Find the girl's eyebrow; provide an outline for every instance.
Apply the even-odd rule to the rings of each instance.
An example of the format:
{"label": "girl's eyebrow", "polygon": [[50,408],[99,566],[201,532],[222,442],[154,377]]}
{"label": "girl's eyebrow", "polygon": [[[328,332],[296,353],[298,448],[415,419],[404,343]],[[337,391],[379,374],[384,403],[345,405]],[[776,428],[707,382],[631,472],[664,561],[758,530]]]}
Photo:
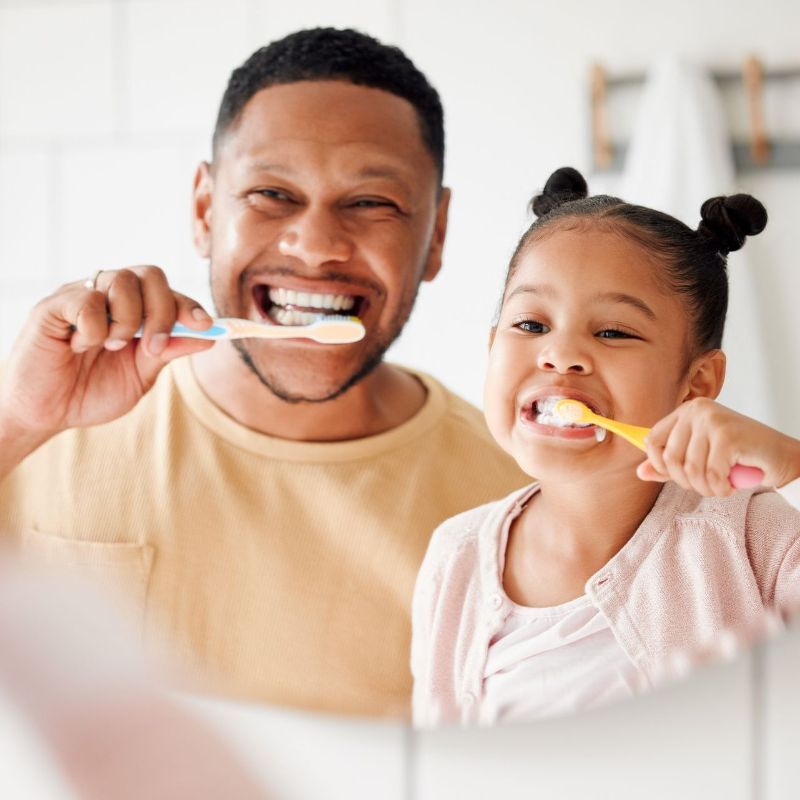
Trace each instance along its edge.
{"label": "girl's eyebrow", "polygon": [[625,293],[619,292],[609,292],[598,295],[598,300],[608,301],[627,304],[637,309],[646,315],[652,321],[656,321],[656,315],[650,307],[641,299]]}
{"label": "girl's eyebrow", "polygon": [[[641,299],[623,292],[608,292],[597,295],[596,299],[602,301],[607,301],[626,304],[640,311],[652,321],[657,319],[656,315],[650,307]],[[558,294],[554,286],[543,284],[536,285],[528,284],[522,284],[515,288],[508,296],[507,301],[518,294],[531,293],[543,296],[555,297]]]}

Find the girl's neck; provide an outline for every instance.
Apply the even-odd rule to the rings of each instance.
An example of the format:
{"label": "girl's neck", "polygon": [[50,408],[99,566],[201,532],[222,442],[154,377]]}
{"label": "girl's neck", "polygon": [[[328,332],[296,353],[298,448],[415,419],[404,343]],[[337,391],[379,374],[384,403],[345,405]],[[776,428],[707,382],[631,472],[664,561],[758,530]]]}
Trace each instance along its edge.
{"label": "girl's neck", "polygon": [[630,477],[618,475],[606,476],[601,482],[594,478],[581,482],[562,484],[542,483],[528,514],[539,539],[557,552],[604,556],[606,561],[615,555],[631,537],[652,508],[662,487],[662,484],[640,481],[633,473]]}
{"label": "girl's neck", "polygon": [[630,539],[653,506],[661,489],[661,484],[641,482],[630,469],[623,474],[613,474],[600,481],[594,479],[566,484],[552,484],[545,482],[511,527],[506,549],[503,582],[507,594],[515,602],[523,606],[542,607],[558,605],[583,595],[585,582],[613,558]]}

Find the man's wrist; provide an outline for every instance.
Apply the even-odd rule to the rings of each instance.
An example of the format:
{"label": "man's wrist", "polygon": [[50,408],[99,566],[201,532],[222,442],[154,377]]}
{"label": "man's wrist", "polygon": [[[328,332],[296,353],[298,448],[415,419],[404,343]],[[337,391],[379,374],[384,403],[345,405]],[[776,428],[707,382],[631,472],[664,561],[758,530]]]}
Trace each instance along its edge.
{"label": "man's wrist", "polygon": [[0,481],[29,455],[50,438],[53,434],[45,432],[28,430],[18,424],[11,418],[0,414]]}

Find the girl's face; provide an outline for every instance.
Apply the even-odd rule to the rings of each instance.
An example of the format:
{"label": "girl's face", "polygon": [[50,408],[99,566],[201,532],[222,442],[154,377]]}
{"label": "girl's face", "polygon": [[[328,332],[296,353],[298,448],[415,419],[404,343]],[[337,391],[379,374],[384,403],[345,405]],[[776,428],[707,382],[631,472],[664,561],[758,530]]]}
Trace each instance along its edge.
{"label": "girl's face", "polygon": [[537,402],[547,396],[574,397],[601,415],[640,426],[651,426],[690,396],[719,390],[693,386],[697,362],[687,366],[689,347],[689,317],[680,297],[667,291],[659,267],[642,247],[623,235],[601,230],[557,230],[525,249],[507,289],[500,318],[492,334],[484,402],[486,418],[493,436],[527,473],[538,478],[568,481],[617,470],[632,471],[645,455],[619,437],[609,435],[600,443],[593,428],[561,428],[537,422]]}

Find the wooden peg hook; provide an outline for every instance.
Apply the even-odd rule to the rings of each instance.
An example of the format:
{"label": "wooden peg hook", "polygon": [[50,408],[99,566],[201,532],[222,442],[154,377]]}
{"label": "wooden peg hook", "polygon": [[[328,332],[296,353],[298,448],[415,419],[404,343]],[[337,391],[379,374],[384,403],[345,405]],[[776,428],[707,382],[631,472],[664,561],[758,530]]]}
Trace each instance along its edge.
{"label": "wooden peg hook", "polygon": [[757,56],[750,56],[745,62],[743,68],[743,79],[748,99],[751,128],[751,156],[755,164],[763,166],[769,161],[770,151],[763,114],[763,67]]}
{"label": "wooden peg hook", "polygon": [[608,85],[606,72],[600,64],[593,64],[590,74],[591,94],[593,155],[595,167],[599,169],[608,169],[612,162],[612,150],[608,131],[606,110],[607,90]]}

